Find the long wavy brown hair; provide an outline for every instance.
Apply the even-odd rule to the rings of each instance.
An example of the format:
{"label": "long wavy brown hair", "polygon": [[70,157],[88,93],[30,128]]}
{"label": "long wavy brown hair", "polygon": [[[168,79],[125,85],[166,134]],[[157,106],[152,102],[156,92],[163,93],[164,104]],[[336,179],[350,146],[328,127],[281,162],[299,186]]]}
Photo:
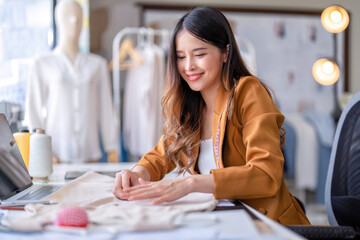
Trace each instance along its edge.
{"label": "long wavy brown hair", "polygon": [[[230,120],[234,109],[234,103],[233,99],[235,89],[239,81],[242,76],[252,76],[241,57],[235,38],[229,23],[224,15],[219,11],[213,8],[205,7],[199,7],[192,10],[186,14],[180,19],[175,28],[171,40],[167,67],[165,92],[162,98],[162,111],[164,119],[163,139],[165,147],[165,153],[168,160],[175,163],[179,174],[190,168],[194,161],[195,153],[194,149],[198,146],[200,133],[200,121],[202,117],[202,113],[205,103],[200,93],[192,90],[181,76],[177,68],[176,39],[179,32],[185,30],[197,38],[203,41],[211,44],[217,47],[224,52],[228,49],[227,60],[223,65],[221,81],[223,86],[231,93],[227,103],[228,113],[228,120]],[[279,131],[281,144],[283,145],[285,132],[282,127]],[[189,160],[186,164],[180,160],[180,154],[185,154]],[[271,96],[270,90],[262,81],[261,83]]]}

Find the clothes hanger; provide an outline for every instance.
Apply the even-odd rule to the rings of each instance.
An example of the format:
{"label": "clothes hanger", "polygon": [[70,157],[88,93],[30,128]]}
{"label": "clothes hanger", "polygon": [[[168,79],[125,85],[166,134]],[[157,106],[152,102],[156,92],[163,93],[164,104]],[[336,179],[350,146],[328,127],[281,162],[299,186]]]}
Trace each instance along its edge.
{"label": "clothes hanger", "polygon": [[[125,39],[122,43],[120,47],[118,57],[119,55],[119,64],[120,64],[119,68],[120,70],[124,70],[132,68],[140,65],[143,63],[143,59],[140,53],[135,49],[133,41],[129,39]],[[109,64],[109,67],[111,71],[113,68],[113,60],[111,60]]]}

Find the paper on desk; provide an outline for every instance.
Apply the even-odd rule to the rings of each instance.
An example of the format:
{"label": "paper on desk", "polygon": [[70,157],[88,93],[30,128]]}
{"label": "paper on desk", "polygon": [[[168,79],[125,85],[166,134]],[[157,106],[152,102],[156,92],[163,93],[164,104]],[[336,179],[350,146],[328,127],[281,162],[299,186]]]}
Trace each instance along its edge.
{"label": "paper on desk", "polygon": [[127,233],[121,234],[117,240],[145,240],[143,239],[150,240],[170,240],[168,239],[175,240],[202,240],[217,239],[218,233],[217,229],[206,228],[192,228],[190,229],[186,228],[182,228],[176,229],[169,231],[159,231],[145,232],[141,232]]}
{"label": "paper on desk", "polygon": [[[207,227],[214,230],[215,228],[219,239],[251,239],[251,237],[259,236],[260,234],[254,223],[252,218],[248,214],[245,210],[241,209],[239,210],[224,211],[220,211],[201,213],[190,213],[184,216],[179,224],[191,231],[191,228],[198,227]],[[196,234],[195,230],[193,233]]]}
{"label": "paper on desk", "polygon": [[264,236],[259,233],[250,216],[243,210],[233,210],[231,211],[221,211],[201,213],[190,213],[177,219],[177,224],[178,228],[170,231],[134,232],[136,233],[122,233],[118,239],[119,240],[140,240],[144,239],[151,240],[182,240],[228,239],[228,240],[235,239],[249,239],[253,240]]}
{"label": "paper on desk", "polygon": [[231,202],[232,201],[225,199],[221,199],[223,200],[219,200],[219,202],[217,206],[218,207],[230,207],[235,206],[235,204]]}
{"label": "paper on desk", "polygon": [[239,239],[243,238],[252,239],[252,237],[258,236],[259,233],[252,219],[245,210],[235,210],[231,211],[215,212],[213,213],[220,219],[220,223],[217,227],[220,233],[220,239]]}

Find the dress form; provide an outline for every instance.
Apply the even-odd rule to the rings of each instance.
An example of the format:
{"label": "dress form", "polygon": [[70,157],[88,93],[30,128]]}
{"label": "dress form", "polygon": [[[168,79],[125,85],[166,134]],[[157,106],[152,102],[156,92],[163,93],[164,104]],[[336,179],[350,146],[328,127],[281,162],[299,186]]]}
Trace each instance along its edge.
{"label": "dress form", "polygon": [[79,39],[81,31],[82,25],[82,10],[80,5],[76,1],[72,0],[62,0],[57,6],[55,12],[55,18],[59,33],[59,47],[65,54],[69,60],[74,66],[76,57],[80,51],[79,44]]}
{"label": "dress form", "polygon": [[30,128],[45,128],[53,137],[53,150],[54,162],[90,162],[97,161],[101,158],[100,139],[102,140],[104,148],[108,155],[108,162],[118,162],[116,151],[118,144],[114,119],[109,76],[106,59],[94,54],[80,52],[79,39],[82,26],[82,7],[74,0],[62,0],[57,5],[55,11],[55,17],[59,35],[59,41],[57,47],[51,52],[36,57],[30,69],[26,98],[26,107],[25,116],[26,122]]}
{"label": "dress form", "polygon": [[[79,39],[82,28],[82,20],[83,16],[82,11],[80,4],[73,0],[63,0],[56,6],[55,13],[55,20],[58,28],[59,38],[59,42],[58,47],[63,51],[70,62],[75,66],[75,62],[78,55],[80,51],[79,43]],[[108,162],[118,162],[118,156],[116,151],[109,151],[107,155]],[[59,160],[54,159],[55,162]]]}

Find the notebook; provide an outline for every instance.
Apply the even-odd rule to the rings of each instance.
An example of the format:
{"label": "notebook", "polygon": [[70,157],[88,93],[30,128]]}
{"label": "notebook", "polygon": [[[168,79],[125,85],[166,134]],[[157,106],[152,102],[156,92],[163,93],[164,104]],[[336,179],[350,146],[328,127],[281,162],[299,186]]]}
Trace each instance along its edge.
{"label": "notebook", "polygon": [[9,125],[4,114],[0,114],[0,207],[10,203],[24,203],[35,202],[52,193],[62,186],[61,185],[41,184],[33,184],[33,183],[24,163],[23,159],[17,146]]}

